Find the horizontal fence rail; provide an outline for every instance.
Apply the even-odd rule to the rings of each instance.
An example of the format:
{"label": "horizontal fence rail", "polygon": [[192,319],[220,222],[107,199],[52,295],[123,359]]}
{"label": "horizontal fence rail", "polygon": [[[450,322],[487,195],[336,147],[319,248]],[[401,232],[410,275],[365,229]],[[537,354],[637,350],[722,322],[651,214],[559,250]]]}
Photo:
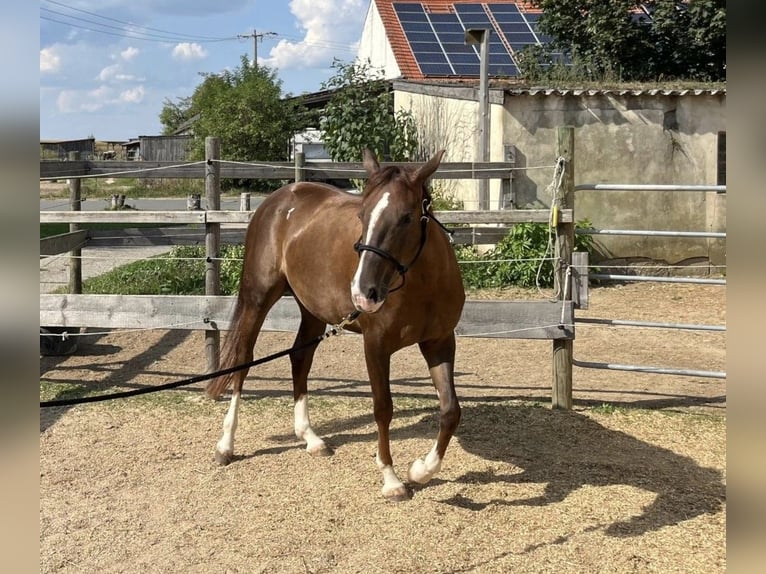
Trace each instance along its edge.
{"label": "horizontal fence rail", "polygon": [[[587,183],[574,186],[575,191],[601,191],[618,192],[622,191],[663,192],[707,192],[726,193],[726,185],[631,184],[609,183],[596,184]],[[572,357],[573,366],[596,369],[697,377],[726,379],[726,372],[622,364],[599,362],[581,361]],[[601,235],[725,239],[726,232],[677,231],[673,230],[634,230],[581,228],[576,230],[577,235]],[[726,326],[680,324],[657,322],[591,318],[578,318],[575,323],[628,327],[725,332]],[[611,281],[679,283],[726,286],[726,279],[632,275],[605,273],[587,273],[588,280],[604,280]]]}
{"label": "horizontal fence rail", "polygon": [[[230,223],[247,224],[252,216],[253,211],[230,211],[46,211],[40,212],[40,223],[136,223],[181,224]],[[544,209],[530,209],[526,210],[462,211],[436,211],[435,215],[443,224],[483,224],[548,223],[551,211]],[[563,223],[572,223],[572,209],[562,209],[559,215],[559,221]]]}
{"label": "horizontal fence rail", "polygon": [[583,368],[590,368],[594,369],[622,371],[684,376],[704,378],[726,379],[726,372],[712,371],[672,368],[644,366],[584,361],[573,359],[573,365]]}
{"label": "horizontal fence rail", "polygon": [[[206,162],[113,161],[40,161],[40,180],[103,177],[127,177],[145,179],[167,178],[190,179],[201,179],[205,176]],[[295,180],[296,169],[300,169],[303,179],[360,179],[368,176],[359,163],[307,161],[297,168],[295,162],[230,162],[219,160],[221,178]],[[437,179],[508,179],[517,165],[510,162],[453,162],[441,164],[431,178]],[[408,162],[380,162],[381,167],[392,165],[412,165]]]}
{"label": "horizontal fence rail", "polygon": [[[215,331],[229,329],[237,296],[110,295],[74,295],[40,294],[40,325],[78,329],[82,327],[109,329],[170,329]],[[468,337],[557,340],[574,338],[574,307],[570,301],[509,301],[467,300],[456,332],[460,336]],[[286,296],[281,298],[268,314],[263,329],[267,331],[297,331],[300,321],[300,311],[293,297]]]}
{"label": "horizontal fence rail", "polygon": [[721,193],[726,191],[726,185],[688,185],[666,184],[631,184],[605,183],[597,184],[587,183],[575,185],[575,191],[589,190],[598,191],[639,191],[682,192],[716,192]]}
{"label": "horizontal fence rail", "polygon": [[705,331],[717,331],[722,332],[726,331],[726,327],[718,325],[687,324],[660,322],[656,322],[629,320],[594,318],[577,318],[574,323],[591,324],[599,324],[613,326],[642,327],[647,328],[670,329],[686,330]]}
{"label": "horizontal fence rail", "polygon": [[575,232],[579,235],[604,235],[627,236],[671,237],[706,238],[726,238],[726,232],[705,232],[683,231],[655,230],[629,230],[607,229],[577,228]]}
{"label": "horizontal fence rail", "polygon": [[720,279],[683,277],[669,277],[653,276],[631,275],[595,273],[589,273],[589,279],[621,281],[663,282],[668,283],[683,283],[694,284],[717,285],[726,286],[726,279]]}

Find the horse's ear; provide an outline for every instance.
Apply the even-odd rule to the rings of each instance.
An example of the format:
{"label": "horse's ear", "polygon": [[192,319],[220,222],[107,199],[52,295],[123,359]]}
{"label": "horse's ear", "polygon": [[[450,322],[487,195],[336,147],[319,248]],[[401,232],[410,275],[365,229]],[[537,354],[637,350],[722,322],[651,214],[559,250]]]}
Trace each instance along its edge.
{"label": "horse's ear", "polygon": [[365,169],[369,175],[376,173],[380,168],[377,158],[373,152],[368,148],[363,149],[363,164]]}
{"label": "horse's ear", "polygon": [[423,184],[437,169],[446,150],[442,149],[436,152],[432,158],[415,172],[415,178],[418,183]]}

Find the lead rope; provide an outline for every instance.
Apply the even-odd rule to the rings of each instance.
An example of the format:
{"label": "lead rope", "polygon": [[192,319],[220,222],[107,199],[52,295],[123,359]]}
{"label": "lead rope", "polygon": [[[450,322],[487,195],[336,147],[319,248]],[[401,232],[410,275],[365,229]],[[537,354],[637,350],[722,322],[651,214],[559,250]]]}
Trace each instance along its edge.
{"label": "lead rope", "polygon": [[355,310],[321,335],[297,347],[292,347],[252,361],[244,364],[219,370],[214,372],[160,385],[127,391],[94,396],[66,399],[60,399],[40,402],[40,408],[67,406],[125,398],[172,389],[219,377],[269,362],[294,352],[300,351],[318,344],[331,336],[338,335],[359,317],[362,312]]}

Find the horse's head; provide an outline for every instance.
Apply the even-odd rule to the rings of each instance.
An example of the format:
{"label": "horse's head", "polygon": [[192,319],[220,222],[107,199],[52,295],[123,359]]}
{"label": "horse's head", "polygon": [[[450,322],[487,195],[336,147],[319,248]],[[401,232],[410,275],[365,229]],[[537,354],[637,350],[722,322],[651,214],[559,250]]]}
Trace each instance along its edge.
{"label": "horse's head", "polygon": [[370,313],[377,311],[381,307],[397,278],[403,282],[407,271],[417,258],[425,243],[430,201],[425,185],[427,180],[439,166],[444,150],[440,150],[426,163],[414,171],[392,166],[381,168],[373,153],[365,149],[364,154],[364,165],[369,175],[363,194],[362,207],[359,214],[362,225],[362,235],[355,247],[360,256],[358,265],[351,284],[351,296],[357,310]]}

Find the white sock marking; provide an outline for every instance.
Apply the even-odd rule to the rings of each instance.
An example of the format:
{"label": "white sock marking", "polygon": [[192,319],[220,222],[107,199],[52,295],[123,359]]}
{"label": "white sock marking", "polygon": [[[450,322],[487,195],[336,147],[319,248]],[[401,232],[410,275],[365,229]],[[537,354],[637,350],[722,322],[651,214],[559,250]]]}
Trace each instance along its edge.
{"label": "white sock marking", "polygon": [[315,434],[311,427],[308,409],[308,397],[304,394],[295,402],[294,409],[294,428],[296,436],[301,440],[305,440],[307,445],[306,450],[310,452],[314,452],[324,449],[325,445],[324,441]]}
{"label": "white sock marking", "polygon": [[217,444],[216,450],[220,453],[229,455],[233,454],[234,436],[238,423],[238,408],[240,400],[240,393],[233,393],[228,410],[223,423],[223,435]]}
{"label": "white sock marking", "polygon": [[411,482],[415,482],[420,484],[424,484],[431,480],[436,473],[438,473],[441,467],[442,459],[438,456],[436,448],[436,442],[424,459],[418,458],[413,462],[408,472],[408,478]]}
{"label": "white sock marking", "polygon": [[404,485],[398,477],[391,465],[384,465],[376,453],[376,464],[381,471],[383,476],[383,481],[382,494],[386,496],[398,490],[404,491],[405,489]]}

